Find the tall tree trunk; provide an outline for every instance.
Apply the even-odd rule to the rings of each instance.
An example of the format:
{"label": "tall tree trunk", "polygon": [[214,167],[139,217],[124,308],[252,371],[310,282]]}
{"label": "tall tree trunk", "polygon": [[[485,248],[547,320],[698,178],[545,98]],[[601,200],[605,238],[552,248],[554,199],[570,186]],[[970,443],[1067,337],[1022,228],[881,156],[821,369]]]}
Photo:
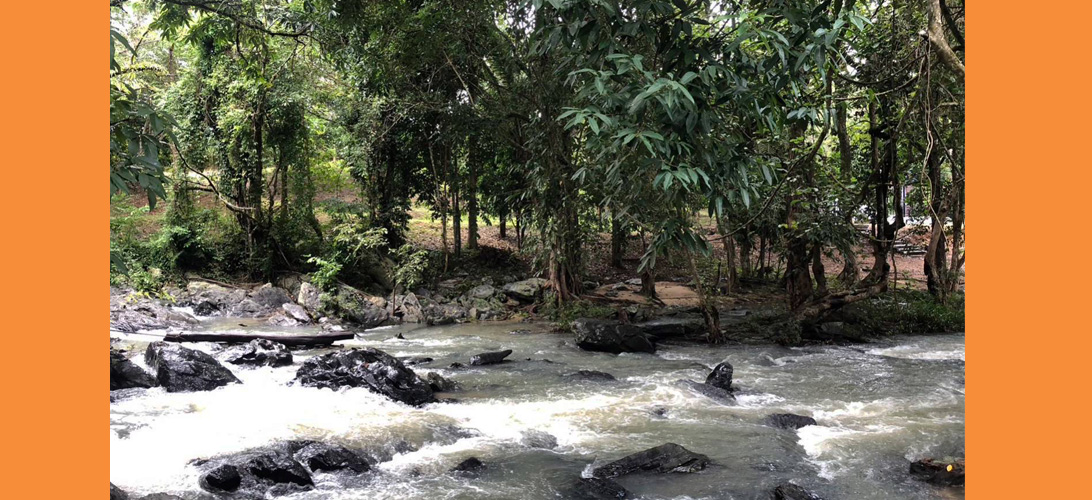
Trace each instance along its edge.
{"label": "tall tree trunk", "polygon": [[475,251],[478,247],[478,215],[479,209],[477,195],[478,173],[477,162],[472,162],[469,167],[470,171],[470,177],[467,192],[469,198],[468,203],[468,248]]}
{"label": "tall tree trunk", "polygon": [[[848,184],[853,177],[852,166],[854,154],[847,127],[847,110],[845,102],[839,102],[836,107],[836,131],[839,147],[840,165],[839,165],[842,182]],[[856,256],[856,241],[860,239],[854,230],[854,238],[842,252],[843,268],[838,278],[844,287],[849,288],[855,286],[859,278],[859,271]],[[848,225],[853,226],[853,215],[857,208],[854,204],[840,207],[843,212],[845,221]]]}
{"label": "tall tree trunk", "polygon": [[816,285],[815,292],[815,297],[823,297],[829,293],[825,272],[825,267],[822,261],[822,246],[817,244],[812,247],[812,271]]}
{"label": "tall tree trunk", "polygon": [[623,261],[627,232],[622,222],[617,218],[612,209],[611,220],[611,253],[610,257],[612,266],[619,269],[624,269]]}
{"label": "tall tree trunk", "polygon": [[499,236],[501,240],[505,240],[507,237],[507,221],[508,215],[507,211],[503,211],[498,215],[499,231]]}

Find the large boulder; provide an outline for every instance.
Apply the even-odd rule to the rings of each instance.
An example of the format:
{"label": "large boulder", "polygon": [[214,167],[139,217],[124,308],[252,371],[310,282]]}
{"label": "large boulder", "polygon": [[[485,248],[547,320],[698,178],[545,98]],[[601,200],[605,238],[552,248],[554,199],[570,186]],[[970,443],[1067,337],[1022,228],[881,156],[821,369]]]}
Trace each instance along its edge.
{"label": "large boulder", "polygon": [[199,484],[204,490],[215,492],[223,491],[230,492],[237,490],[241,484],[242,480],[242,476],[239,470],[235,465],[227,464],[221,464],[211,468],[203,473],[199,479]]}
{"label": "large boulder", "polygon": [[619,484],[609,479],[593,478],[580,478],[571,488],[570,498],[582,500],[609,500],[626,498],[628,492]]}
{"label": "large boulder", "polygon": [[127,358],[122,351],[111,349],[110,354],[110,390],[134,388],[149,388],[155,386],[156,382],[155,378]]}
{"label": "large boulder", "polygon": [[301,323],[311,323],[311,316],[303,306],[289,302],[290,303],[285,303],[281,306],[285,314],[289,317]]}
{"label": "large boulder", "polygon": [[797,485],[789,483],[785,483],[778,486],[773,490],[772,494],[773,500],[823,500],[819,496]]}
{"label": "large boulder", "polygon": [[358,473],[370,470],[369,464],[363,457],[352,450],[344,447],[317,442],[313,442],[305,445],[294,453],[294,459],[314,472],[333,472],[347,469]]}
{"label": "large boulder", "polygon": [[471,365],[476,366],[496,364],[503,362],[506,357],[510,355],[513,351],[509,349],[501,351],[481,353],[471,357],[470,362]]}
{"label": "large boulder", "polygon": [[242,365],[265,366],[284,366],[292,364],[293,358],[291,353],[285,345],[268,339],[255,339],[246,344],[228,349],[224,359],[229,363]]}
{"label": "large boulder", "polygon": [[786,413],[768,415],[763,421],[765,424],[776,428],[794,430],[811,425],[817,425],[816,419],[810,417],[801,415]]}
{"label": "large boulder", "polygon": [[723,362],[718,364],[707,377],[705,383],[709,385],[717,387],[727,391],[732,391],[733,366],[727,362]]}
{"label": "large boulder", "polygon": [[422,305],[420,300],[415,294],[411,292],[396,298],[394,311],[394,315],[400,318],[403,323],[421,323],[425,321],[425,317]]}
{"label": "large boulder", "polygon": [[128,333],[189,327],[199,322],[195,317],[187,313],[176,310],[163,301],[129,291],[111,288],[110,317],[110,329]]}
{"label": "large boulder", "polygon": [[487,284],[483,284],[473,288],[467,292],[467,296],[474,299],[487,299],[492,297],[496,293],[496,289],[492,286]]}
{"label": "large boulder", "polygon": [[292,303],[292,299],[286,290],[276,287],[269,283],[267,283],[253,290],[248,294],[248,298],[256,303],[265,310],[275,310],[281,308],[282,304]]}
{"label": "large boulder", "polygon": [[387,308],[386,300],[381,297],[372,296],[351,287],[340,284],[334,293],[322,295],[322,310],[329,315],[337,317],[365,328],[372,328],[388,323],[392,318]]}
{"label": "large boulder", "polygon": [[452,472],[461,473],[473,473],[478,472],[486,468],[485,464],[479,459],[475,457],[471,457],[464,460],[451,469]]}
{"label": "large boulder", "polygon": [[637,327],[610,321],[586,319],[579,319],[573,322],[573,329],[577,345],[584,350],[605,352],[617,354],[624,352],[638,352],[655,353],[656,347],[643,332]]}
{"label": "large boulder", "polygon": [[910,474],[917,479],[939,486],[961,486],[965,484],[965,461],[961,459],[938,459],[926,458],[910,463]]}
{"label": "large boulder", "polygon": [[467,310],[459,305],[454,303],[442,304],[432,303],[423,309],[423,313],[425,318],[425,322],[430,325],[442,325],[454,323],[467,318]]}
{"label": "large boulder", "polygon": [[521,438],[520,443],[525,446],[532,448],[551,449],[556,448],[558,444],[556,437],[544,431],[533,429],[529,429],[521,432]]}
{"label": "large boulder", "polygon": [[232,383],[240,382],[232,372],[207,353],[183,347],[177,344],[158,341],[149,345],[145,353],[145,363],[155,372],[157,382],[169,392],[180,392],[210,390]]}
{"label": "large boulder", "polygon": [[675,317],[661,318],[635,324],[637,327],[642,329],[646,334],[659,339],[681,337],[691,335],[702,334],[705,330],[705,325],[704,320],[700,317],[689,317],[681,316]]}
{"label": "large boulder", "polygon": [[247,291],[240,288],[230,288],[216,284],[195,280],[188,283],[186,287],[187,296],[183,302],[191,306],[196,314],[203,316],[209,316],[229,313],[233,308],[247,297]]}
{"label": "large boulder", "polygon": [[531,278],[525,280],[509,283],[503,286],[502,290],[504,294],[521,302],[529,303],[534,302],[541,297],[544,288],[548,281],[541,278]]}
{"label": "large boulder", "polygon": [[317,312],[322,308],[321,295],[319,288],[308,282],[300,283],[299,293],[298,291],[296,302],[301,306],[312,312]]}
{"label": "large boulder", "polygon": [[443,377],[437,373],[431,372],[426,375],[426,381],[434,392],[451,392],[461,390],[461,385],[452,380]]}
{"label": "large boulder", "polygon": [[662,445],[642,451],[593,469],[592,476],[598,478],[612,478],[636,472],[649,472],[666,473],[670,472],[689,473],[704,469],[709,464],[709,458],[704,455],[692,452],[678,444],[667,443]]}
{"label": "large boulder", "polygon": [[355,349],[355,348],[313,357],[304,362],[297,372],[296,379],[301,385],[335,389],[346,386],[351,387],[364,387],[397,401],[416,406],[436,401],[430,386],[399,360],[382,351],[372,348]]}

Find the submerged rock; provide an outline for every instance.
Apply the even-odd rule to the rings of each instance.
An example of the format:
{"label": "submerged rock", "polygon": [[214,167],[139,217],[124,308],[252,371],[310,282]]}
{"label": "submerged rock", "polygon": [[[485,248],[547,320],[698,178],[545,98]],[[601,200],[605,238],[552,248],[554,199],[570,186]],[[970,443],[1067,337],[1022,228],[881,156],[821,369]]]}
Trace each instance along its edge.
{"label": "submerged rock", "polygon": [[910,466],[910,473],[917,479],[939,486],[961,486],[965,484],[965,461],[961,459],[955,460],[952,459],[942,460],[927,458],[913,462]]}
{"label": "submerged rock", "polygon": [[576,342],[580,349],[618,354],[624,352],[638,352],[655,353],[656,349],[654,345],[643,332],[642,330],[632,325],[621,324],[611,321],[584,319],[579,319],[573,322],[573,329]]}
{"label": "submerged rock", "polygon": [[337,389],[344,386],[355,387],[366,387],[393,400],[416,406],[436,401],[432,390],[426,382],[399,360],[382,351],[372,348],[354,349],[330,353],[308,359],[298,370],[295,379],[303,386]]}
{"label": "submerged rock", "polygon": [[293,360],[292,354],[285,345],[268,339],[255,339],[244,345],[233,347],[228,350],[225,358],[227,362],[235,364],[261,366],[265,365],[272,366],[284,366],[292,364]]}
{"label": "submerged rock", "polygon": [[459,472],[468,473],[477,472],[486,468],[485,464],[475,457],[471,457],[464,460],[450,470],[453,472]]}
{"label": "submerged rock", "polygon": [[357,473],[370,471],[370,467],[366,460],[355,452],[345,447],[316,442],[312,442],[304,446],[294,453],[294,458],[313,472],[323,471],[330,472],[348,469]]}
{"label": "submerged rock", "polygon": [[461,390],[461,386],[456,382],[445,378],[435,372],[431,372],[426,375],[426,380],[430,387],[435,392],[449,392]]}
{"label": "submerged rock", "polygon": [[794,430],[811,425],[817,425],[816,420],[811,417],[794,414],[784,413],[780,414],[772,414],[765,417],[763,421],[765,424],[776,428]]}
{"label": "submerged rock", "polygon": [[578,370],[578,371],[565,375],[568,377],[590,381],[615,381],[617,380],[612,374],[600,371],[592,370]]}
{"label": "submerged rock", "polygon": [[155,372],[157,382],[169,392],[180,392],[210,390],[232,383],[241,382],[232,372],[207,353],[183,347],[177,344],[158,341],[149,345],[145,353],[145,363]]}
{"label": "submerged rock", "polygon": [[681,386],[704,396],[726,403],[734,402],[735,398],[732,393],[719,387],[713,386],[705,383],[701,383],[691,380],[680,380],[676,383]]}
{"label": "submerged rock", "polygon": [[671,472],[690,473],[705,469],[709,462],[709,458],[704,455],[692,452],[677,444],[670,443],[662,445],[630,455],[594,469],[591,474],[597,478],[613,478],[635,472],[649,472],[666,473]]}
{"label": "submerged rock", "polygon": [[580,478],[571,489],[572,494],[571,498],[583,500],[605,500],[626,498],[628,492],[619,484],[609,479],[593,478]]}
{"label": "submerged rock", "polygon": [[534,429],[529,429],[522,432],[520,443],[531,448],[553,449],[557,447],[558,443],[556,437],[546,432]]}
{"label": "submerged rock", "polygon": [[509,349],[501,351],[481,353],[471,357],[470,364],[476,366],[495,364],[501,363],[506,357],[510,355],[513,351]]}
{"label": "submerged rock", "polygon": [[411,366],[428,363],[429,363],[435,360],[430,357],[410,357],[408,358],[402,358],[403,363],[407,366]]}
{"label": "submerged rock", "polygon": [[778,486],[773,490],[772,494],[773,500],[823,500],[819,496],[797,485],[789,483],[785,483]]}
{"label": "submerged rock", "polygon": [[733,366],[727,362],[722,362],[714,367],[712,371],[707,377],[705,383],[712,386],[720,388],[727,391],[732,391],[733,373]]}
{"label": "submerged rock", "polygon": [[156,381],[154,377],[146,372],[126,357],[122,352],[111,348],[110,355],[110,387],[111,391],[120,389],[137,388],[149,388],[156,385]]}

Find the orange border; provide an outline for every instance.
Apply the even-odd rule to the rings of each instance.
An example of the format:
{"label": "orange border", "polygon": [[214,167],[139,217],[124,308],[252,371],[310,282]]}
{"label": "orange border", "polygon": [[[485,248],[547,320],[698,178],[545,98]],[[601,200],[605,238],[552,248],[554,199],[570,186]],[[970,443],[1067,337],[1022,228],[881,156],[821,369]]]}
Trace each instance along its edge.
{"label": "orange border", "polygon": [[[969,498],[1050,498],[1079,490],[1091,443],[1083,419],[1087,387],[1066,387],[1087,378],[1082,357],[1092,351],[1089,323],[1068,317],[1088,309],[1086,249],[1082,244],[1089,210],[1085,191],[1091,186],[1088,153],[1069,152],[1087,146],[1092,104],[1086,86],[1089,4],[1072,0],[1033,5],[1012,0],[994,0],[973,6],[967,32],[969,42],[968,143],[972,175],[969,192],[972,258],[968,303],[967,446],[973,471],[967,491]],[[5,179],[0,209],[6,215],[2,251],[5,359],[0,365],[7,418],[2,470],[12,473],[4,487],[6,498],[105,498],[109,464],[106,352],[108,252],[106,31],[108,1],[69,0],[48,3],[12,2],[5,6],[5,19],[15,20],[0,31],[4,65],[4,117],[0,122]],[[1035,251],[1026,249],[1031,235],[1049,235],[1035,240]]]}
{"label": "orange border", "polygon": [[0,49],[3,53],[3,117],[0,121],[4,175],[0,211],[3,215],[2,267],[4,359],[0,364],[3,392],[5,452],[0,454],[5,478],[2,496],[9,498],[106,498],[109,463],[107,339],[108,265],[108,82],[108,2],[104,0],[78,0],[53,2],[9,2],[4,5],[5,28],[0,31]]}

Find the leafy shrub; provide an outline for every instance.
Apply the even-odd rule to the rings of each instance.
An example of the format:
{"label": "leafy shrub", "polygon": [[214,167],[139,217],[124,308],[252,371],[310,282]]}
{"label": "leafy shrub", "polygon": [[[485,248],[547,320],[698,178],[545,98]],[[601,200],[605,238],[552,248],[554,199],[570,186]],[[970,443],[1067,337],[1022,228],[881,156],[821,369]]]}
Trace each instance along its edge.
{"label": "leafy shrub", "polygon": [[417,248],[409,244],[404,244],[394,251],[394,257],[397,263],[391,277],[394,284],[404,290],[409,290],[425,282],[427,277],[431,274],[435,261],[427,250]]}
{"label": "leafy shrub", "polygon": [[331,292],[336,289],[338,281],[338,275],[341,271],[342,265],[336,261],[328,260],[318,257],[310,257],[307,262],[316,266],[316,270],[311,275],[311,282],[323,291]]}

